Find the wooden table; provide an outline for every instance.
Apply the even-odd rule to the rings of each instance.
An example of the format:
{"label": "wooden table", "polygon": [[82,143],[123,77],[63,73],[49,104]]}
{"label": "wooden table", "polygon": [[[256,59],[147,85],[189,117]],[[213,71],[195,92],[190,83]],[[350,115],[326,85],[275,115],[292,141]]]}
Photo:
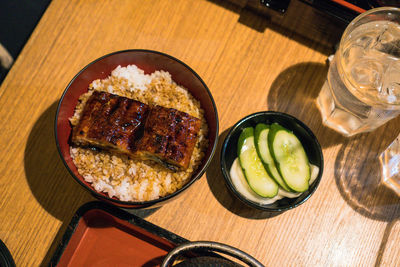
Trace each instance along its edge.
{"label": "wooden table", "polygon": [[[109,52],[132,48],[145,48],[164,52],[183,60],[202,77],[212,92],[219,112],[220,138],[217,152],[205,176],[193,185],[194,189],[177,200],[150,212],[140,212],[147,220],[190,240],[212,240],[235,246],[249,253],[268,266],[394,266],[400,264],[400,198],[380,183],[378,162],[375,157],[398,135],[400,119],[395,119],[372,133],[346,138],[323,126],[315,101],[327,73],[326,61],[344,26],[325,19],[308,6],[294,0],[284,16],[269,11],[260,15],[246,7],[247,1],[230,2],[213,0],[142,1],[138,0],[103,1],[53,0],[37,27],[0,88],[0,176],[0,237],[9,248],[18,266],[35,266],[47,264],[76,209],[93,198],[72,179],[59,158],[54,139],[53,125],[57,102],[68,83],[79,70],[93,60]],[[317,136],[322,146],[325,159],[324,173],[319,188],[307,202],[294,209],[275,216],[246,207],[231,195],[225,186],[219,165],[220,147],[228,129],[242,117],[260,110],[276,110],[292,114],[307,124]]]}

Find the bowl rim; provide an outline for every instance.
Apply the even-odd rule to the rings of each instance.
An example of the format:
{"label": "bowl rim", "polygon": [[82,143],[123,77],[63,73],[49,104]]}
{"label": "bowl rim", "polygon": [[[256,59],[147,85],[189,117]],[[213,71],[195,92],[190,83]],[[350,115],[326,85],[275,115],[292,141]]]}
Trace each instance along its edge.
{"label": "bowl rim", "polygon": [[[248,115],[241,119],[232,126],[229,131],[223,142],[220,157],[220,165],[223,176],[228,187],[235,196],[239,198],[243,203],[249,206],[260,210],[276,212],[281,212],[289,210],[297,207],[307,201],[316,190],[322,178],[323,171],[324,165],[323,152],[320,145],[319,141],[309,127],[301,121],[295,117],[286,113],[282,112],[274,111],[260,111]],[[274,208],[270,207],[271,204],[266,204],[264,205],[258,204],[246,198],[236,190],[235,186],[232,184],[228,168],[226,165],[225,156],[228,143],[232,137],[232,136],[241,126],[245,122],[251,119],[260,115],[277,116],[292,120],[304,129],[308,135],[312,138],[317,148],[317,149],[321,163],[321,166],[319,166],[319,172],[317,177],[314,182],[314,186],[310,188],[308,194],[299,202],[292,205],[285,206]]]}
{"label": "bowl rim", "polygon": [[[119,206],[138,208],[143,208],[152,206],[158,203],[166,201],[171,199],[187,189],[196,181],[200,179],[207,169],[211,162],[215,154],[218,142],[219,132],[219,121],[217,108],[211,92],[206,84],[200,76],[190,67],[182,61],[172,56],[162,52],[146,49],[128,49],[124,50],[121,50],[109,53],[98,58],[90,62],[84,67],[73,77],[64,90],[58,103],[55,118],[54,127],[55,139],[58,152],[61,159],[64,165],[72,177],[84,188],[96,197],[98,198]],[[58,139],[57,128],[60,109],[65,96],[73,82],[88,68],[99,61],[116,54],[130,53],[133,52],[152,53],[169,58],[182,65],[192,73],[201,83],[206,90],[213,107],[216,124],[215,135],[215,140],[211,150],[210,154],[203,167],[198,171],[197,175],[191,177],[190,181],[185,184],[179,189],[174,192],[163,197],[147,201],[124,201],[112,198],[107,195],[104,195],[98,192],[93,188],[88,186],[79,179],[69,167],[62,154],[61,148]]]}

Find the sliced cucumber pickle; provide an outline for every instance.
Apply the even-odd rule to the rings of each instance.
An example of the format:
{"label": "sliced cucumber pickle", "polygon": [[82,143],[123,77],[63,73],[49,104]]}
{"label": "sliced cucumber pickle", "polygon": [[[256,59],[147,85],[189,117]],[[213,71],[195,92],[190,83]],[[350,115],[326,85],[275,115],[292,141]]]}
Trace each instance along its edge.
{"label": "sliced cucumber pickle", "polygon": [[271,126],[268,138],[269,149],[279,172],[284,181],[289,188],[296,192],[304,192],[309,188],[310,172],[310,167],[308,158],[301,143],[297,137],[290,131],[275,122]]}
{"label": "sliced cucumber pickle", "polygon": [[263,197],[271,198],[277,195],[279,187],[275,182],[270,176],[264,167],[262,162],[257,153],[254,141],[254,130],[251,126],[243,130],[239,138],[238,145],[238,149],[239,161],[242,168],[247,181],[251,189],[257,194]]}
{"label": "sliced cucumber pickle", "polygon": [[274,180],[281,186],[283,190],[290,192],[292,191],[286,184],[279,173],[276,167],[274,160],[271,155],[269,150],[268,139],[268,135],[270,130],[270,126],[263,123],[258,123],[255,128],[255,143],[257,152],[265,167],[267,171]]}

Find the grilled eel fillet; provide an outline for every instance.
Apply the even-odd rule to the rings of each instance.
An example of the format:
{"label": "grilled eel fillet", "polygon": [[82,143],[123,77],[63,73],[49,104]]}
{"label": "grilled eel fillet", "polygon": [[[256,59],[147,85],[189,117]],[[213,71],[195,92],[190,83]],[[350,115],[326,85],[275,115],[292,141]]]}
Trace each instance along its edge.
{"label": "grilled eel fillet", "polygon": [[126,154],[133,158],[140,159],[149,159],[160,163],[170,169],[175,170],[182,170],[188,167],[194,148],[196,144],[201,124],[200,120],[185,113],[175,109],[158,106],[151,108],[145,104],[134,100],[104,92],[94,91],[88,100],[83,110],[79,123],[74,127],[72,135],[72,142],[77,145],[101,148],[118,153]]}
{"label": "grilled eel fillet", "polygon": [[83,109],[79,123],[74,128],[72,134],[72,142],[80,146],[90,146],[117,152],[118,153],[129,154],[135,149],[135,141],[140,133],[141,126],[143,125],[147,116],[149,108],[147,105],[137,101],[105,92],[94,91],[88,100]]}
{"label": "grilled eel fillet", "polygon": [[189,165],[192,153],[196,144],[201,124],[200,120],[185,113],[172,108],[167,108],[159,106],[154,106],[150,111],[144,127],[144,133],[142,138],[138,141],[137,148],[137,153],[141,159],[151,159],[157,161],[161,161],[165,166],[170,168],[174,166],[180,169],[186,169]]}

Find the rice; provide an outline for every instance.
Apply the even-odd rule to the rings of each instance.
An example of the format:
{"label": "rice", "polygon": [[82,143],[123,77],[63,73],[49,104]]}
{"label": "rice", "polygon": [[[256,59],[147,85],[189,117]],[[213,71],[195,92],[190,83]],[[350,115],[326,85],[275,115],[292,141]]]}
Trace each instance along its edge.
{"label": "rice", "polygon": [[86,148],[71,146],[70,153],[79,173],[83,176],[86,181],[92,184],[96,191],[106,193],[111,197],[115,197],[123,201],[146,201],[156,199],[172,193],[179,189],[190,180],[191,175],[201,163],[208,145],[207,135],[208,129],[200,103],[184,88],[175,83],[167,71],[156,71],[151,74],[146,74],[134,64],[124,67],[118,66],[107,79],[99,79],[92,82],[87,93],[83,94],[80,98],[74,114],[70,119],[72,126],[78,125],[80,115],[87,100],[94,90],[103,91],[130,98],[151,105],[158,105],[168,108],[173,108],[187,113],[201,120],[201,127],[198,140],[193,152],[189,166],[186,170],[174,172],[152,161],[142,161],[131,159],[123,155],[112,154],[106,151],[98,151]]}

